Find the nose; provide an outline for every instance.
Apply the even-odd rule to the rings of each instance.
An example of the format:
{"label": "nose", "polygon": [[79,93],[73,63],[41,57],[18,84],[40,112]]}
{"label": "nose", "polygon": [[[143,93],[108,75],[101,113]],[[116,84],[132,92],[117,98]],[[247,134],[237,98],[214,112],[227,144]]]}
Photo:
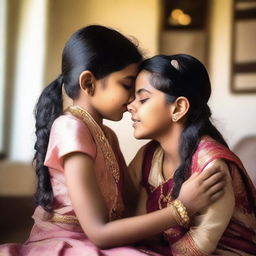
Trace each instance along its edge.
{"label": "nose", "polygon": [[130,102],[127,106],[128,112],[133,113],[135,112],[135,104],[134,103],[135,99],[134,97],[133,101]]}

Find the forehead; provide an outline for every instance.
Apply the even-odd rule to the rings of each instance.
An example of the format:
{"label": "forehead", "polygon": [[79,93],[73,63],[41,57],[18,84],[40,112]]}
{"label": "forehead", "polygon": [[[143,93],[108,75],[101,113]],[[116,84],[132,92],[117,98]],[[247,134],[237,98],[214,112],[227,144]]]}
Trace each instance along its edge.
{"label": "forehead", "polygon": [[110,76],[114,78],[131,78],[135,79],[136,76],[138,72],[138,64],[136,63],[132,63],[134,64],[131,64],[118,71],[111,73]]}
{"label": "forehead", "polygon": [[142,88],[148,89],[152,90],[155,89],[151,84],[150,82],[152,77],[152,74],[150,72],[143,70],[138,74],[138,75],[136,79],[136,90],[138,90]]}

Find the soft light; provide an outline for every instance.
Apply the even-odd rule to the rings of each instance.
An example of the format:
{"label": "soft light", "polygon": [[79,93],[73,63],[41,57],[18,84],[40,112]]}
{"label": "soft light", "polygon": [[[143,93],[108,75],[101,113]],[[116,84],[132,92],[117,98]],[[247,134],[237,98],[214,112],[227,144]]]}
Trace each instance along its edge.
{"label": "soft light", "polygon": [[174,25],[179,25],[186,26],[190,24],[191,24],[192,19],[191,16],[183,12],[183,10],[179,9],[174,9],[170,14],[170,15],[168,20],[169,24]]}
{"label": "soft light", "polygon": [[186,26],[190,24],[192,19],[191,20],[191,16],[187,14],[182,14],[184,15],[180,15],[178,19],[178,23],[181,25],[182,25]]}
{"label": "soft light", "polygon": [[177,20],[179,17],[179,16],[184,14],[182,10],[180,9],[175,9],[171,12],[171,16],[172,18]]}

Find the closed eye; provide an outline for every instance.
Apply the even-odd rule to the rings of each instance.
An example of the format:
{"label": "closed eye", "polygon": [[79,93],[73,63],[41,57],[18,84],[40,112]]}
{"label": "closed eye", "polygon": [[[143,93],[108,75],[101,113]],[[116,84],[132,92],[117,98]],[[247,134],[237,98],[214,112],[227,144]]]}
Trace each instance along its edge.
{"label": "closed eye", "polygon": [[123,84],[122,85],[126,90],[130,90],[133,89],[133,85],[129,85]]}
{"label": "closed eye", "polygon": [[142,104],[146,102],[149,98],[147,98],[139,100],[140,103]]}

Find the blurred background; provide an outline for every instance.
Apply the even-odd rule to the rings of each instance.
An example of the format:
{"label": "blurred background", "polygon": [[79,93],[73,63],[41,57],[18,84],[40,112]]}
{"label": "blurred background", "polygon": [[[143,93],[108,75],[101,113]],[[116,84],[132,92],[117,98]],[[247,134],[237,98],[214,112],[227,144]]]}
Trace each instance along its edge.
{"label": "blurred background", "polygon": [[[251,154],[251,158],[255,160],[256,146],[250,147],[242,141],[248,143],[255,142],[256,128],[256,0],[123,0],[0,0],[0,140],[0,204],[5,205],[6,209],[0,218],[0,243],[12,240],[23,241],[26,237],[31,220],[27,218],[33,210],[31,200],[34,190],[34,179],[31,161],[33,157],[34,131],[34,123],[33,110],[37,99],[43,88],[60,74],[61,54],[65,43],[74,31],[84,26],[92,24],[99,24],[112,27],[129,37],[138,41],[139,45],[146,57],[161,53],[165,54],[186,53],[193,55],[203,62],[208,69],[212,85],[212,94],[209,104],[213,114],[213,121],[222,133],[232,149],[241,154],[241,158],[246,158]],[[128,164],[137,151],[146,141],[138,141],[133,138],[133,131],[129,114],[127,112],[122,121],[117,123],[106,121],[106,124],[115,130],[119,138],[121,148]],[[256,164],[248,168],[256,173]],[[241,151],[241,139],[244,147]]]}

